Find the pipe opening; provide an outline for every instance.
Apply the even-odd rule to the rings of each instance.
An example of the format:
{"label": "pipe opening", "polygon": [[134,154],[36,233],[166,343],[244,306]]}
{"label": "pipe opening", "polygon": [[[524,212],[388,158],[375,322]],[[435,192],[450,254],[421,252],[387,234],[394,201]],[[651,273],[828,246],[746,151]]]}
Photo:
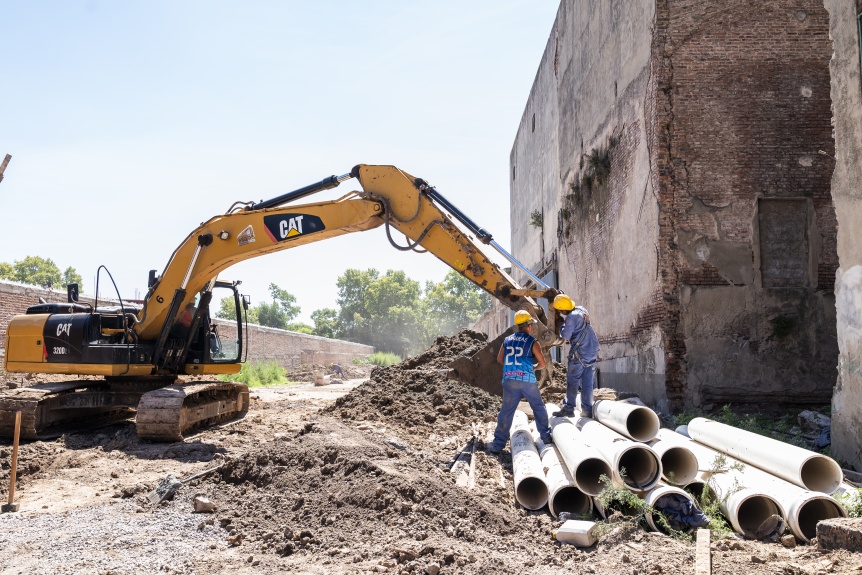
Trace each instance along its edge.
{"label": "pipe opening", "polygon": [[817,523],[823,520],[844,517],[845,514],[840,506],[829,497],[820,497],[808,501],[801,505],[796,514],[796,523],[801,534],[803,535],[807,542],[816,537],[816,527]]}
{"label": "pipe opening", "polygon": [[548,491],[547,486],[543,480],[535,477],[527,477],[522,480],[517,487],[515,495],[518,502],[524,507],[531,510],[536,510],[541,508],[548,502]]}
{"label": "pipe opening", "polygon": [[800,477],[805,487],[810,490],[829,494],[835,491],[841,483],[843,479],[843,473],[840,467],[836,462],[829,458],[824,456],[816,455],[804,462],[800,470]]}
{"label": "pipe opening", "polygon": [[680,446],[668,448],[661,456],[662,471],[663,475],[668,482],[679,485],[684,485],[689,483],[695,479],[698,473],[698,461],[696,456],[689,449]]}
{"label": "pipe opening", "polygon": [[620,473],[621,478],[626,485],[637,490],[646,490],[654,486],[658,481],[660,477],[660,463],[655,455],[651,450],[635,445],[626,450],[619,458],[619,468],[625,470],[625,475]]}
{"label": "pipe opening", "polygon": [[696,502],[702,499],[704,492],[706,488],[706,483],[699,480],[695,480],[685,485],[683,489],[692,495]]}
{"label": "pipe opening", "polygon": [[575,470],[574,479],[577,485],[582,491],[591,496],[596,496],[606,487],[600,478],[603,475],[609,478],[613,475],[612,468],[603,460],[595,457],[583,460]]}
{"label": "pipe opening", "polygon": [[783,532],[786,524],[779,507],[770,497],[758,495],[752,495],[739,504],[737,511],[737,522],[746,537],[759,540],[776,537]]}
{"label": "pipe opening", "polygon": [[646,442],[652,440],[657,434],[660,428],[660,422],[657,415],[651,410],[647,408],[640,408],[631,412],[626,419],[626,427],[631,438],[639,442]]}
{"label": "pipe opening", "polygon": [[590,515],[592,511],[592,501],[590,497],[575,486],[569,486],[559,489],[549,500],[549,508],[552,514],[556,517],[559,513],[566,512],[578,515]]}
{"label": "pipe opening", "polygon": [[[652,529],[669,535],[671,534],[672,527],[667,517],[657,510],[664,508],[666,504],[664,500],[671,496],[683,496],[679,492],[672,491],[659,497],[653,501],[651,506],[655,511],[646,516],[647,522]],[[693,529],[693,527],[686,527],[683,532],[690,533]]]}

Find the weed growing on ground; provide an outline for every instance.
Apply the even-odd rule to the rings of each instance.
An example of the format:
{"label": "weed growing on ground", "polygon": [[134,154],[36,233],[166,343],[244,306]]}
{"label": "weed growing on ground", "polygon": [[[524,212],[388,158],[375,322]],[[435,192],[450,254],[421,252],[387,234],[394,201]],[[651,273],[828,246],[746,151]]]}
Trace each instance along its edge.
{"label": "weed growing on ground", "polygon": [[857,489],[840,494],[836,493],[832,495],[837,501],[843,505],[847,512],[848,517],[855,518],[862,517],[862,489]]}
{"label": "weed growing on ground", "polygon": [[401,357],[393,353],[383,352],[377,352],[367,357],[364,363],[385,367],[399,363],[402,361]]}
{"label": "weed growing on ground", "polygon": [[766,414],[761,412],[753,413],[740,413],[732,408],[729,404],[724,404],[717,413],[708,414],[698,410],[688,409],[674,416],[674,426],[686,425],[696,417],[705,417],[733,427],[808,449],[812,449],[806,441],[800,434],[791,432],[796,425],[796,416],[788,413],[779,416]]}
{"label": "weed growing on ground", "polygon": [[250,387],[259,387],[286,384],[284,383],[290,383],[284,375],[284,370],[276,361],[267,361],[263,362],[251,362],[243,364],[240,372],[236,374],[230,374],[220,375],[219,379],[223,381],[232,381],[246,384]]}

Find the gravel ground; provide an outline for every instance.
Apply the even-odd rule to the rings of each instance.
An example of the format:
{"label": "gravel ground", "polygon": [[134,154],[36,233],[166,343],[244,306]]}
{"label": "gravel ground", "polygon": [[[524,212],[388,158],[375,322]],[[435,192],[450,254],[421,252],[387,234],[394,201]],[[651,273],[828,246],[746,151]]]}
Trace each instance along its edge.
{"label": "gravel ground", "polygon": [[[158,444],[139,441],[131,421],[87,433],[71,433],[55,440],[22,444],[19,464],[18,513],[0,515],[0,575],[33,573],[86,574],[169,573],[181,574],[376,573],[411,575],[510,573],[560,574],[579,573],[641,575],[694,573],[694,542],[646,532],[630,521],[605,526],[599,543],[585,550],[555,542],[550,533],[561,524],[544,510],[528,512],[513,501],[511,458],[506,450],[498,458],[483,452],[481,438],[492,428],[501,400],[478,389],[445,379],[437,370],[455,354],[467,353],[482,341],[478,334],[464,332],[452,338],[441,338],[427,352],[396,366],[375,370],[369,379],[319,387],[308,385],[253,390],[251,409],[245,419],[204,431],[180,443]],[[728,539],[712,542],[713,574],[730,575],[862,573],[862,557],[844,551],[823,551],[813,544],[787,548],[778,544]],[[475,458],[475,488],[459,486],[448,468],[471,440],[473,427],[481,430]],[[173,500],[151,506],[144,497],[168,475],[184,478],[219,465],[219,470],[186,484]],[[0,439],[0,496],[5,500],[10,441]],[[194,513],[192,499],[198,492],[217,504],[213,514]],[[547,401],[559,400],[561,368],[543,392]]]}

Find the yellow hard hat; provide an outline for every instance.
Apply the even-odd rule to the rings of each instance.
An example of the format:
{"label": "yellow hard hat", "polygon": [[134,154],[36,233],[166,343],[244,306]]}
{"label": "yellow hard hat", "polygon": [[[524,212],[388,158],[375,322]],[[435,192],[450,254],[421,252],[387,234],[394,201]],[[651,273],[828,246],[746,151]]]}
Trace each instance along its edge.
{"label": "yellow hard hat", "polygon": [[524,310],[520,310],[515,313],[514,320],[515,325],[518,326],[533,323],[536,321],[530,314],[530,313]]}
{"label": "yellow hard hat", "polygon": [[564,294],[558,294],[554,299],[552,304],[554,308],[560,311],[570,311],[574,309],[575,305],[572,299],[568,296]]}

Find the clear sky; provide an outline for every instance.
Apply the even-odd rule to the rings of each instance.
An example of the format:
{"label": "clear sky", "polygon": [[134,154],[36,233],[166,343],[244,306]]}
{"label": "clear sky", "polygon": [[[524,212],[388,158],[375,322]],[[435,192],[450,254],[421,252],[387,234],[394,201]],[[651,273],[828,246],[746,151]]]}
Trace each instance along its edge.
{"label": "clear sky", "polygon": [[[62,270],[71,265],[83,276],[85,293],[93,294],[96,269],[105,264],[125,298],[143,297],[149,268],[162,271],[175,247],[201,222],[226,211],[233,202],[266,200],[331,175],[345,173],[358,163],[395,165],[428,181],[507,249],[510,245],[508,160],[515,134],[556,15],[558,0],[308,1],[58,1],[18,2],[0,0],[0,155],[13,154],[0,190],[0,261],[11,263],[32,254],[53,259]],[[335,306],[337,277],[348,268],[400,269],[419,282],[442,280],[449,268],[429,254],[401,253],[389,246],[382,227],[242,262],[221,273],[222,279],[238,279],[255,304],[270,299],[267,287],[272,281],[296,296],[306,323],[313,310]],[[330,200],[359,187],[355,179],[304,201]]]}

